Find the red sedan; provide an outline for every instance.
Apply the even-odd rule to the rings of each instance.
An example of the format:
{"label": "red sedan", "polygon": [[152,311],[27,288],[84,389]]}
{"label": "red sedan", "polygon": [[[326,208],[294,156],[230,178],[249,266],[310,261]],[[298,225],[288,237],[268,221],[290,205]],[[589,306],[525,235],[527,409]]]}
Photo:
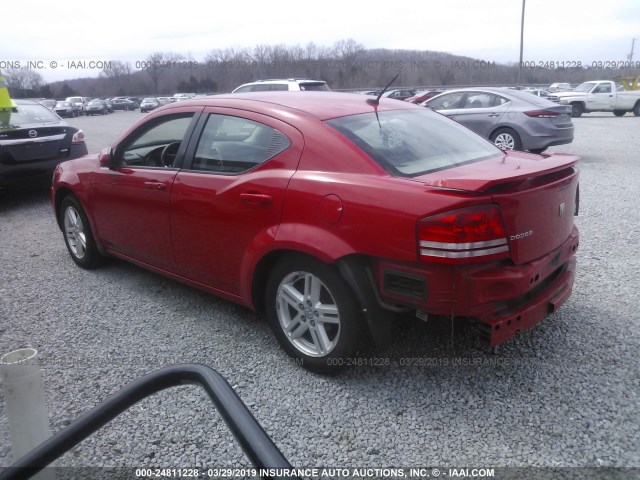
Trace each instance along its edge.
{"label": "red sedan", "polygon": [[322,372],[342,367],[368,334],[379,343],[388,338],[396,313],[414,311],[420,318],[430,315],[465,318],[492,347],[539,323],[569,297],[573,285],[578,237],[573,218],[578,192],[577,157],[563,154],[541,156],[522,152],[504,152],[461,125],[427,109],[408,103],[334,92],[267,92],[215,96],[171,104],[154,110],[126,132],[109,150],[61,164],[55,172],[51,200],[71,258],[83,268],[96,267],[105,255],[113,255],[254,309],[265,312],[282,347],[311,370]]}

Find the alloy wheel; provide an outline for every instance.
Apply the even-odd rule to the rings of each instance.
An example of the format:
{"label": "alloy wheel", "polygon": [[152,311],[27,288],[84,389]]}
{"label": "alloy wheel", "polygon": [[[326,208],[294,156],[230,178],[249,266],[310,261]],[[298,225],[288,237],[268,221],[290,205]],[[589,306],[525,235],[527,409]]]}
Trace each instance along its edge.
{"label": "alloy wheel", "polygon": [[337,304],[330,290],[318,277],[310,273],[297,271],[285,276],[278,287],[276,300],[277,313],[280,326],[289,341],[297,350],[306,355],[314,357],[323,357],[329,354],[337,345],[340,337],[340,315]]}

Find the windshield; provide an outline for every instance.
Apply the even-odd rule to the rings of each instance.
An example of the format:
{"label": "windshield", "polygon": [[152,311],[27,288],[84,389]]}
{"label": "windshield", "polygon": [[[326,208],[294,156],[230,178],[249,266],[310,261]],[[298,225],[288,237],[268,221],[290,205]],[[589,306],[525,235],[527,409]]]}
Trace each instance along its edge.
{"label": "windshield", "polygon": [[501,155],[502,151],[483,138],[457,123],[427,109],[380,111],[377,116],[375,112],[327,120],[327,124],[336,129],[363,150],[391,175],[411,177]]}
{"label": "windshield", "polygon": [[60,122],[60,118],[49,109],[39,104],[19,104],[16,109],[6,112],[0,116],[0,128],[12,128],[27,124],[50,123],[55,123]]}
{"label": "windshield", "polygon": [[574,91],[581,92],[590,92],[596,84],[595,82],[586,82],[581,84],[574,89]]}
{"label": "windshield", "polygon": [[89,101],[89,105],[102,105],[102,101],[100,100],[94,100],[90,102]]}

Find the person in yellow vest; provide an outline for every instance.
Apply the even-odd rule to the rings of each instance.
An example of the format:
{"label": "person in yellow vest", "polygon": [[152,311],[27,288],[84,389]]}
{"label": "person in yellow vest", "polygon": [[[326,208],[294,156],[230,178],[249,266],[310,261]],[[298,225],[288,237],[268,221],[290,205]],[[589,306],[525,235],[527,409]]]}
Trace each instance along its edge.
{"label": "person in yellow vest", "polygon": [[4,78],[0,73],[0,126],[8,126],[13,109],[17,108],[16,104],[10,97],[6,83]]}

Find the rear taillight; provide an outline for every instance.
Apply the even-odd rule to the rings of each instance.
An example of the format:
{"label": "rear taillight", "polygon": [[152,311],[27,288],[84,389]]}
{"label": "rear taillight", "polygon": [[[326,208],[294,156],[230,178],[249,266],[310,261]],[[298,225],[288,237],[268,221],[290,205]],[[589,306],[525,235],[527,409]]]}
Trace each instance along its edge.
{"label": "rear taillight", "polygon": [[506,236],[498,207],[494,205],[483,205],[455,210],[427,217],[419,221],[417,225],[418,233],[419,255],[422,260],[433,262],[448,263],[467,263],[471,261],[481,261],[508,257],[509,249]]}
{"label": "rear taillight", "polygon": [[525,111],[524,114],[530,117],[545,118],[554,118],[559,116],[561,114],[558,112],[547,110],[533,110],[531,111]]}
{"label": "rear taillight", "polygon": [[78,130],[73,136],[72,139],[72,143],[75,144],[83,143],[85,140],[85,136],[82,130]]}

